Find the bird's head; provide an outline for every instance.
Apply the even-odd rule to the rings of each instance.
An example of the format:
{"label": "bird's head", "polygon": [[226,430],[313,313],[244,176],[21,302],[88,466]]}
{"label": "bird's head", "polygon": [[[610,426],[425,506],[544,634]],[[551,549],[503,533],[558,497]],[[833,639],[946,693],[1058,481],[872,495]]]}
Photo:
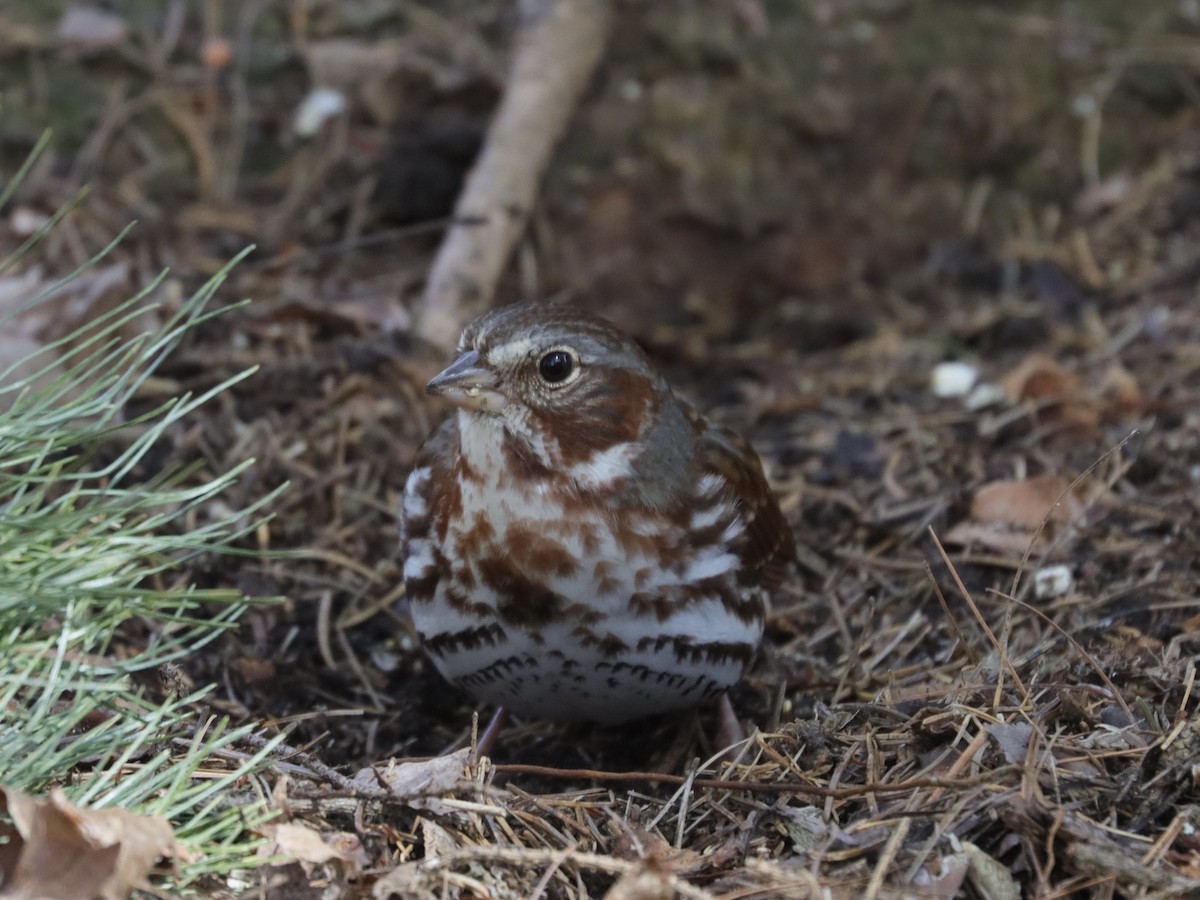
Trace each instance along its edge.
{"label": "bird's head", "polygon": [[[461,336],[456,360],[428,383],[427,390],[458,407],[465,441],[471,428],[499,428],[516,449],[545,469],[565,472],[583,487],[609,485],[637,473],[651,477],[668,477],[662,468],[687,463],[690,428],[680,404],[638,345],[606,320],[570,307],[528,303],[493,310],[469,324]],[[649,445],[656,449],[649,459],[645,452]]]}

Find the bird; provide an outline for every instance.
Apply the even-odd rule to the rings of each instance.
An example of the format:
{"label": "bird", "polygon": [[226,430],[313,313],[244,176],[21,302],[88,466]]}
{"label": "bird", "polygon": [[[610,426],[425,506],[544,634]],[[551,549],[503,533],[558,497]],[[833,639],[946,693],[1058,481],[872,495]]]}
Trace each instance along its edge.
{"label": "bird", "polygon": [[635,341],[602,317],[570,306],[528,302],[490,310],[464,328],[453,362],[427,383],[427,391],[455,408],[419,449],[402,493],[400,523],[404,583],[415,631],[437,671],[476,700],[528,719],[614,725],[719,701],[731,716],[726,690],[739,680],[760,645],[771,592],[783,582],[796,556],[795,538],[770,488],[760,460],[748,441],[732,430],[715,426],[675,393]]}

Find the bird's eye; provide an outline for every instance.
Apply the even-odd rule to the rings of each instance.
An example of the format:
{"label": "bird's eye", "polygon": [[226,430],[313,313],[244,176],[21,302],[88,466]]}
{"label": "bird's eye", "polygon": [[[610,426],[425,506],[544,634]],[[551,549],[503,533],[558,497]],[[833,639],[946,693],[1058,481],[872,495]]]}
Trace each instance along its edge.
{"label": "bird's eye", "polygon": [[544,354],[538,364],[538,370],[542,379],[549,384],[561,384],[571,377],[575,369],[575,360],[571,352],[563,349],[555,349]]}

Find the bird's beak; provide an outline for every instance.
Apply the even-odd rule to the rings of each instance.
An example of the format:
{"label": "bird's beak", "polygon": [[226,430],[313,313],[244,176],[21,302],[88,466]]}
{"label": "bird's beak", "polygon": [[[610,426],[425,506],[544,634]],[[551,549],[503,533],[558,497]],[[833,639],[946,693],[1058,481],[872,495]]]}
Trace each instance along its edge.
{"label": "bird's beak", "polygon": [[500,380],[494,371],[481,363],[479,353],[472,350],[463,353],[448,367],[427,383],[427,392],[436,395],[465,410],[496,413],[502,410],[508,403],[508,398],[500,389]]}

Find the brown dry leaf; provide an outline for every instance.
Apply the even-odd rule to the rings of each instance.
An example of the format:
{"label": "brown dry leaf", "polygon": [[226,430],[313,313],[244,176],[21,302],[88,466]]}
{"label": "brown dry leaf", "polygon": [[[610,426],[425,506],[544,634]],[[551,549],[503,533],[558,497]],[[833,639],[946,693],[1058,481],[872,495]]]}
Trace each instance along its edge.
{"label": "brown dry leaf", "polygon": [[654,869],[683,876],[694,874],[707,866],[709,860],[695,851],[688,849],[677,849],[658,834],[638,828],[632,828],[618,837],[611,848],[612,854],[617,858],[631,860],[644,860],[651,864]]}
{"label": "brown dry leaf", "polygon": [[803,854],[818,849],[828,838],[830,830],[829,825],[825,820],[823,810],[815,806],[795,807],[789,806],[778,809],[778,825],[783,829],[795,850]]}
{"label": "brown dry leaf", "polygon": [[1086,504],[1075,494],[1066,492],[1072,483],[1062,475],[1045,474],[1021,480],[999,480],[978,487],[972,500],[969,518],[953,526],[943,538],[950,544],[961,545],[975,544],[999,552],[1021,553],[1027,549],[1043,521],[1054,523],[1075,520],[1083,511]]}
{"label": "brown dry leaf", "polygon": [[277,668],[272,660],[248,657],[244,657],[234,661],[233,666],[247,684],[263,684],[272,681],[277,675]]}
{"label": "brown dry leaf", "polygon": [[1082,511],[1082,503],[1072,494],[1065,494],[1072,483],[1062,475],[1044,474],[1021,480],[1000,480],[983,485],[976,491],[971,504],[970,518],[979,523],[1012,525],[1035,530],[1044,520],[1055,521],[1072,520]]}
{"label": "brown dry leaf", "polygon": [[1089,779],[1103,779],[1107,773],[1103,766],[1096,760],[1089,757],[1081,756],[1069,749],[1055,749],[1053,757],[1056,768],[1062,772]]}
{"label": "brown dry leaf", "polygon": [[73,806],[59,790],[53,791],[48,799],[34,797],[17,790],[0,788],[0,798],[15,827],[6,831],[9,842],[5,854],[0,857],[0,881],[3,885],[2,898],[56,898],[60,900],[90,900],[97,897],[109,900],[126,897],[134,888],[148,887],[147,876],[160,858],[181,855],[170,825],[165,819],[140,815],[123,809],[89,809]]}
{"label": "brown dry leaf", "polygon": [[961,889],[969,868],[969,856],[964,852],[946,855],[933,859],[918,871],[912,882],[912,886],[920,888],[920,897],[952,898],[961,896]]}
{"label": "brown dry leaf", "polygon": [[308,871],[313,866],[335,861],[346,864],[345,868],[352,872],[359,872],[367,863],[366,854],[357,836],[344,832],[332,832],[323,834],[308,826],[298,823],[283,823],[266,830],[274,841],[259,852],[262,857],[284,857],[273,861],[272,865],[286,865],[296,860]]}
{"label": "brown dry leaf", "polygon": [[1114,362],[1105,373],[1100,384],[1100,391],[1114,411],[1131,411],[1135,412],[1145,409],[1148,400],[1141,391],[1134,375],[1128,369]]}
{"label": "brown dry leaf", "polygon": [[428,878],[418,862],[410,862],[401,864],[376,880],[371,889],[371,896],[377,900],[387,900],[392,897],[420,897],[427,888]]}
{"label": "brown dry leaf", "polygon": [[673,900],[677,895],[671,880],[665,872],[646,866],[628,872],[620,878],[604,896],[603,900]]}
{"label": "brown dry leaf", "polygon": [[459,848],[459,843],[454,837],[451,832],[429,819],[423,818],[420,821],[422,842],[424,846],[426,859],[432,859],[451,854]]}
{"label": "brown dry leaf", "polygon": [[261,240],[265,224],[248,209],[232,204],[220,204],[212,202],[199,202],[182,206],[175,214],[175,222],[182,230],[204,230],[227,231],[252,240]]}
{"label": "brown dry leaf", "polygon": [[1024,762],[1027,754],[1029,743],[1033,733],[1033,728],[1028,722],[1000,723],[987,724],[986,729],[1001,751],[1007,764],[1019,764]]}
{"label": "brown dry leaf", "polygon": [[1078,393],[1083,385],[1078,376],[1065,370],[1056,360],[1044,353],[1033,353],[1026,357],[1011,371],[1000,379],[1000,385],[1013,400],[1040,400]]}
{"label": "brown dry leaf", "polygon": [[445,809],[433,795],[449,793],[465,780],[470,756],[470,748],[464,748],[451,754],[417,762],[399,762],[391,760],[361,770],[353,777],[355,783],[369,789],[386,788],[394,797],[403,799],[414,808],[440,812]]}
{"label": "brown dry leaf", "polygon": [[1132,373],[1117,362],[1113,364],[1097,379],[1089,379],[1087,384],[1076,374],[1069,372],[1050,356],[1042,353],[1034,353],[1027,357],[1015,368],[1001,379],[1001,388],[1014,400],[1036,402],[1059,401],[1043,407],[1042,414],[1082,426],[1095,426],[1102,416],[1141,411],[1147,406],[1147,400]]}
{"label": "brown dry leaf", "polygon": [[1013,526],[977,523],[969,520],[958,523],[947,531],[942,538],[947,545],[964,546],[973,546],[1000,553],[1019,555],[1024,553],[1030,546],[1034,532]]}
{"label": "brown dry leaf", "polygon": [[1043,353],[1033,353],[1028,356],[1015,368],[1000,379],[1000,387],[1016,402],[1037,402],[1058,401],[1042,410],[1044,415],[1082,426],[1093,426],[1099,423],[1100,414],[1096,401],[1085,393],[1082,381],[1077,374],[1069,372],[1050,356]]}

